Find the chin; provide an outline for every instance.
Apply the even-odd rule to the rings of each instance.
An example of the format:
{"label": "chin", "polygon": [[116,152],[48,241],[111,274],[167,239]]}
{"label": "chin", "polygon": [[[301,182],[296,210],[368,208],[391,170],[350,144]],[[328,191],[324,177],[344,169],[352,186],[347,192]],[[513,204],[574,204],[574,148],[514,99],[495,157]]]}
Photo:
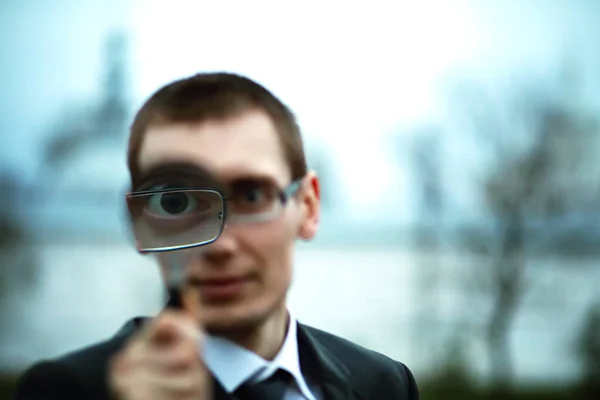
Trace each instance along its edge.
{"label": "chin", "polygon": [[279,301],[274,304],[250,304],[250,302],[245,302],[241,304],[224,305],[214,306],[216,305],[204,306],[200,320],[206,332],[212,335],[227,336],[244,334],[254,332],[282,307],[286,304]]}

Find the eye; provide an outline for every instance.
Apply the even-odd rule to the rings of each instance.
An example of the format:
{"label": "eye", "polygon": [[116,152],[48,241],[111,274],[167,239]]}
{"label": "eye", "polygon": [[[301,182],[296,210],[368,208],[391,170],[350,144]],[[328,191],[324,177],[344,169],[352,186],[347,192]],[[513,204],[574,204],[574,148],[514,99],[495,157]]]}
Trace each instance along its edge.
{"label": "eye", "polygon": [[248,188],[243,191],[240,195],[240,201],[248,205],[252,205],[259,204],[265,200],[265,192],[258,187],[253,188]]}
{"label": "eye", "polygon": [[229,205],[233,213],[242,214],[251,214],[269,211],[275,204],[276,196],[273,191],[260,185],[248,185],[244,187],[238,187],[230,198]]}
{"label": "eye", "polygon": [[191,193],[187,192],[173,192],[171,193],[163,193],[152,195],[148,201],[149,213],[161,216],[178,216],[206,210],[210,208],[210,204],[198,198]]}

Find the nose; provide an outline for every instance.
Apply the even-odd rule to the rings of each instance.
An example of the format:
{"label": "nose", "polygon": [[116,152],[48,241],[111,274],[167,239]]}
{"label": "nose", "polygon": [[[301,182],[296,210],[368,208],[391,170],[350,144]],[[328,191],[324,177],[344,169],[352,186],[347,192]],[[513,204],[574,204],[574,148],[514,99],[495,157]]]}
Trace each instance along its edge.
{"label": "nose", "polygon": [[225,226],[219,238],[214,242],[205,246],[202,256],[208,263],[218,265],[223,264],[232,258],[238,249],[238,242],[234,235],[232,234],[231,229]]}

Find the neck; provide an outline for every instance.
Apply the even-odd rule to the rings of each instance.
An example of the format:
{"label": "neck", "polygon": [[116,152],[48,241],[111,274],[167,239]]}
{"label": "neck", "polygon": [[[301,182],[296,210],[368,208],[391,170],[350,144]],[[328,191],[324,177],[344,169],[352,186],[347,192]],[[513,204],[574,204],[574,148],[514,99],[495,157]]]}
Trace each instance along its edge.
{"label": "neck", "polygon": [[250,330],[222,335],[230,340],[256,354],[262,358],[270,361],[274,359],[279,352],[282,346],[289,328],[289,315],[284,303],[272,315],[259,325]]}

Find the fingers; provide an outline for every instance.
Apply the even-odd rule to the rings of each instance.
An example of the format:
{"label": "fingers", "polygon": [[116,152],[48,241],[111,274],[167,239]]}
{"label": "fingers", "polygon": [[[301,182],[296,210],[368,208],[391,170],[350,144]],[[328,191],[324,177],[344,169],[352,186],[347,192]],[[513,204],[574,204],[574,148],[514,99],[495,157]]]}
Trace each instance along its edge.
{"label": "fingers", "polygon": [[210,391],[207,385],[202,384],[197,381],[191,380],[189,385],[175,388],[171,387],[159,386],[154,379],[147,378],[150,380],[138,379],[136,385],[121,386],[113,391],[113,396],[119,400],[197,400],[210,399],[209,395]]}
{"label": "fingers", "polygon": [[[113,375],[112,385],[116,392],[127,394],[141,392],[152,387],[153,397],[147,397],[147,399],[156,397],[163,398],[155,395],[159,392],[165,393],[165,398],[171,398],[170,396],[184,397],[190,396],[195,393],[202,393],[207,386],[207,375],[203,369],[188,369],[179,371],[179,373],[164,373],[160,367],[156,368],[134,368],[128,369],[119,369],[126,372]],[[126,398],[131,398],[131,396],[126,396]]]}
{"label": "fingers", "polygon": [[149,326],[144,329],[138,337],[139,341],[147,345],[153,345],[159,347],[178,341],[185,340],[200,342],[201,338],[200,331],[192,317],[183,312],[171,311],[166,311],[151,322]]}
{"label": "fingers", "polygon": [[172,393],[176,393],[184,396],[199,392],[206,386],[206,378],[204,374],[194,373],[189,373],[187,374],[180,374],[172,376],[159,375],[145,374],[147,375],[141,378],[146,382],[152,382],[152,384],[160,388],[165,392]]}
{"label": "fingers", "polygon": [[169,373],[189,368],[201,362],[198,347],[194,342],[191,343],[186,341],[176,343],[172,346],[167,347],[165,346],[151,350],[148,347],[143,345],[133,348],[128,359],[128,363],[134,363],[147,364],[150,368],[154,368],[159,372],[163,371]]}
{"label": "fingers", "polygon": [[203,398],[208,374],[200,358],[199,349],[201,345],[201,338],[200,330],[192,318],[183,312],[167,311],[151,322],[113,359],[110,368],[110,384],[119,398],[133,400]]}
{"label": "fingers", "polygon": [[151,366],[158,365],[165,369],[180,369],[195,363],[200,362],[199,351],[201,344],[201,335],[193,320],[188,316],[175,312],[165,312],[149,325],[130,345],[128,349],[128,363],[145,363]]}

